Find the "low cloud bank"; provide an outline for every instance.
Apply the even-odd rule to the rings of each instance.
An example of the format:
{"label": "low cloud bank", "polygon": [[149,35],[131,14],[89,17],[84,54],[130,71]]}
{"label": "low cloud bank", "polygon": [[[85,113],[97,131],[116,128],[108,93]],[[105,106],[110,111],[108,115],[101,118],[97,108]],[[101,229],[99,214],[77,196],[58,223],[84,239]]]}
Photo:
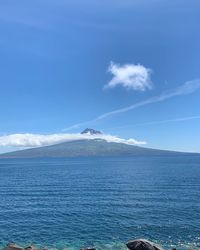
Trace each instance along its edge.
{"label": "low cloud bank", "polygon": [[0,146],[4,146],[25,147],[35,147],[46,146],[60,143],[65,142],[81,140],[85,140],[102,139],[106,140],[107,142],[111,142],[122,143],[130,145],[143,145],[147,143],[144,141],[138,141],[134,139],[125,139],[107,134],[92,135],[90,134],[65,134],[67,133],[53,134],[46,135],[38,134],[31,134],[27,133],[25,134],[13,134],[2,136],[0,136]]}

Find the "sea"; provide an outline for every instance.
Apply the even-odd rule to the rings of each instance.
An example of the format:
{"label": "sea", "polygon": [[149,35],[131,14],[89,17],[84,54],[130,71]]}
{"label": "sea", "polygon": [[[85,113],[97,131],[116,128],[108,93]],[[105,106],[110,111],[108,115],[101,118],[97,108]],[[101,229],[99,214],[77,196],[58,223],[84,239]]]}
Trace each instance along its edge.
{"label": "sea", "polygon": [[139,157],[118,157],[54,158],[28,159],[0,159],[0,249],[11,241],[23,246],[33,245],[39,248],[47,247],[51,249],[66,250],[77,250],[84,247],[94,246],[103,250],[125,250],[127,241],[139,238],[144,238],[155,242],[167,249],[174,247],[179,250],[192,249],[200,249],[200,155],[177,155],[179,156]]}

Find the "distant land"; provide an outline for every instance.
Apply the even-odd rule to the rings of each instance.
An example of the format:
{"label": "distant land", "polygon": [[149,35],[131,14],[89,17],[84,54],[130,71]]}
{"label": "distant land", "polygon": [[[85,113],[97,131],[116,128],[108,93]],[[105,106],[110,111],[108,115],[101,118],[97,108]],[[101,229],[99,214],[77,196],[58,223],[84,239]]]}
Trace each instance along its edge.
{"label": "distant land", "polygon": [[[72,141],[64,142],[57,144],[52,145],[33,148],[0,154],[0,158],[32,158],[55,157],[76,157],[99,156],[172,156],[184,154],[193,154],[191,153],[183,153],[174,151],[162,150],[147,148],[133,145],[129,145],[124,143],[111,142],[107,142],[105,139],[93,139]],[[97,135],[102,133],[93,129],[86,128],[81,134],[86,134]]]}

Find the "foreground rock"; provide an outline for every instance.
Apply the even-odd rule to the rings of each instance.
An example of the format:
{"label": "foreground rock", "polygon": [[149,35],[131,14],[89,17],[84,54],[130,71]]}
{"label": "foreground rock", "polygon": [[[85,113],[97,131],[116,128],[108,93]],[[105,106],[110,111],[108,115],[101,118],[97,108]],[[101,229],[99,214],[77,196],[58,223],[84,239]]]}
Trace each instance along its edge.
{"label": "foreground rock", "polygon": [[2,250],[23,250],[23,248],[14,243],[10,243]]}
{"label": "foreground rock", "polygon": [[24,249],[26,250],[37,250],[37,248],[33,246],[29,246]]}
{"label": "foreground rock", "polygon": [[97,249],[93,247],[90,247],[86,248],[82,248],[79,250],[97,250]]}
{"label": "foreground rock", "polygon": [[127,249],[134,250],[165,250],[162,247],[150,241],[143,239],[138,239],[130,241],[125,245],[129,248]]}
{"label": "foreground rock", "polygon": [[[125,244],[129,250],[165,250],[160,246],[158,245],[153,242],[143,239],[135,239],[137,240],[132,240]],[[38,250],[37,248],[31,245],[25,248],[22,247],[14,243],[10,243],[2,250]],[[88,247],[84,248],[79,249],[81,250],[98,250],[97,248],[93,247]],[[48,248],[46,247],[41,250],[48,250]],[[173,249],[171,250],[175,250],[177,249]]]}

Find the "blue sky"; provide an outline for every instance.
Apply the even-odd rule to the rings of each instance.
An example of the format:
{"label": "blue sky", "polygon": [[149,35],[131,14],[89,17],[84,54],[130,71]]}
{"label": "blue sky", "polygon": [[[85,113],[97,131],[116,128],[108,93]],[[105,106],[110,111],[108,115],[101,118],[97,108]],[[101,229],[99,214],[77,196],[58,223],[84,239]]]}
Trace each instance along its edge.
{"label": "blue sky", "polygon": [[[200,152],[200,91],[198,79],[200,79],[200,31],[199,27],[200,19],[200,4],[198,0],[173,1],[163,0],[72,0],[31,0],[0,0],[0,112],[1,116],[0,129],[0,136],[29,133],[42,135],[64,133],[78,133],[86,127],[91,127],[122,138],[133,138],[139,141],[146,141],[148,147],[186,151]],[[101,119],[95,119],[104,114],[171,93],[176,93],[177,89],[184,87],[187,82],[191,82],[192,91],[171,96],[160,101],[151,102],[128,111],[109,115]],[[1,143],[0,152],[18,149],[11,143]]]}

